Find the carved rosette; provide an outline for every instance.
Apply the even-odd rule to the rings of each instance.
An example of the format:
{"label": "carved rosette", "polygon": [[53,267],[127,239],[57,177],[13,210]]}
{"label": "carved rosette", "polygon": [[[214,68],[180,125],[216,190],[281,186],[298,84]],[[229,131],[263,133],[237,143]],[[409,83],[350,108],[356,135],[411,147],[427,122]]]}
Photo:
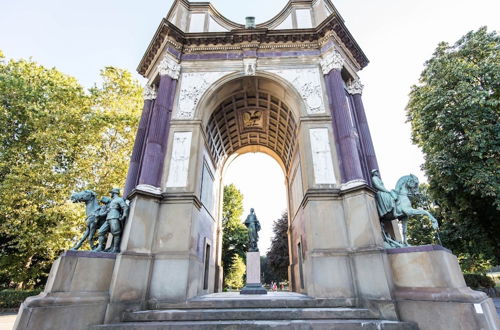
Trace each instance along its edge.
{"label": "carved rosette", "polygon": [[257,60],[254,58],[245,58],[247,59],[243,59],[243,62],[245,75],[250,76],[248,75],[252,76],[256,74],[256,72]]}
{"label": "carved rosette", "polygon": [[353,80],[355,81],[350,81],[347,85],[347,90],[349,94],[353,95],[358,94],[362,94],[362,89],[363,91],[364,85],[359,81],[361,80]]}
{"label": "carved rosette", "polygon": [[331,70],[335,69],[336,70],[341,70],[344,65],[345,61],[341,54],[337,51],[333,51],[329,53],[324,55],[320,62],[321,67],[324,75],[328,74]]}
{"label": "carved rosette", "polygon": [[181,66],[174,60],[171,57],[165,56],[160,63],[158,67],[158,72],[159,70],[160,75],[167,75],[176,80],[177,79],[179,78],[180,70]]}
{"label": "carved rosette", "polygon": [[157,95],[157,91],[155,86],[145,85],[144,87],[143,96],[144,100],[152,100],[156,99]]}

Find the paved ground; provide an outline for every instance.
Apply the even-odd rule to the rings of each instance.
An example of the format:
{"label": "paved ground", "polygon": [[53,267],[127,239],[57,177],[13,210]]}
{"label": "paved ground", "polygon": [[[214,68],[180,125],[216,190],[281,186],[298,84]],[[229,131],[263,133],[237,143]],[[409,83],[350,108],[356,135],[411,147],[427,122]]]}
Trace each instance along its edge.
{"label": "paved ground", "polygon": [[0,313],[0,330],[11,330],[14,324],[16,317],[17,314],[15,313]]}

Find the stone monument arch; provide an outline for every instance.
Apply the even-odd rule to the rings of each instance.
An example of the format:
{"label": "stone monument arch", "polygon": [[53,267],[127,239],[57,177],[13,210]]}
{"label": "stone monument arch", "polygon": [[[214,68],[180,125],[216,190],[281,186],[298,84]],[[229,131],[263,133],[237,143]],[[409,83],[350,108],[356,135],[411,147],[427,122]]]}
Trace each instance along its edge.
{"label": "stone monument arch", "polygon": [[[209,5],[177,1],[173,6],[139,66],[139,71],[149,79],[142,120],[147,137],[139,130],[134,155],[128,176],[127,187],[132,202],[130,218],[124,235],[121,255],[117,258],[116,275],[123,274],[117,290],[129,290],[138,283],[126,284],[129,267],[144,269],[142,295],[114,302],[112,297],[109,312],[115,306],[121,310],[123,304],[145,302],[157,306],[173,300],[181,301],[221,289],[221,175],[226,159],[234,153],[259,150],[272,155],[284,169],[288,194],[290,221],[290,280],[293,291],[317,297],[353,300],[364,299],[391,305],[391,280],[372,193],[369,187],[368,168],[378,168],[360,96],[362,87],[356,74],[368,61],[339,19],[330,25],[313,19],[331,15],[334,10],[329,2],[292,2],[275,19],[253,29],[245,29],[241,26],[227,26],[227,33],[218,35],[211,31],[213,22],[227,22]],[[176,50],[178,29],[188,32],[181,52]],[[189,15],[189,25],[183,26],[178,15]],[[228,32],[234,45],[223,45]],[[368,267],[373,275],[368,280],[363,274]],[[332,28],[345,31],[340,39]],[[394,307],[387,317],[396,318]],[[313,29],[304,33],[301,28]],[[174,267],[175,273],[167,272]],[[156,44],[165,45],[157,49]]]}
{"label": "stone monument arch", "polygon": [[[417,325],[401,321],[416,321],[422,329],[457,329],[466,324],[473,328],[495,329],[500,326],[492,303],[485,296],[466,287],[455,256],[439,245],[389,250],[385,249],[369,172],[378,166],[361,96],[363,87],[357,75],[369,62],[330,0],[290,0],[281,12],[267,22],[253,25],[251,18],[245,26],[223,17],[210,3],[175,0],[169,12],[161,22],[138,67],[138,72],[146,78],[143,109],[131,158],[125,193],[130,202],[129,215],[123,232],[119,254],[67,251],[54,263],[44,293],[24,302],[16,322],[16,329],[147,329],[161,322],[158,327],[183,327],[186,320],[194,328],[213,325],[222,318],[212,310],[223,311],[229,325],[237,325],[243,314],[249,329],[256,319],[279,319],[286,328],[293,317],[301,324],[340,328],[344,325],[382,329],[415,329]],[[289,221],[289,278],[293,294],[274,301],[236,299],[210,295],[222,291],[221,245],[222,179],[225,167],[238,154],[256,151],[267,153],[279,163],[286,177]],[[314,307],[327,308],[320,314]],[[301,309],[289,312],[293,305]]]}

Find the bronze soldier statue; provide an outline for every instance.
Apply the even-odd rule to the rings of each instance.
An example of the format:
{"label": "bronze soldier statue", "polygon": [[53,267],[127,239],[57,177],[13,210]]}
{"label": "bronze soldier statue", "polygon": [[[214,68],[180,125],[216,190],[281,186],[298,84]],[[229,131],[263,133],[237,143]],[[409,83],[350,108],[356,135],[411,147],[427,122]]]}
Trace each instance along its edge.
{"label": "bronze soldier statue", "polygon": [[112,244],[110,252],[115,253],[120,253],[120,246],[122,230],[125,220],[128,214],[128,206],[125,200],[120,195],[120,191],[118,188],[114,188],[110,191],[111,197],[111,201],[109,204],[106,220],[100,228],[98,232],[99,238],[99,246],[93,251],[104,251],[105,246],[106,234],[111,233],[113,237]]}
{"label": "bronze soldier statue", "polygon": [[251,252],[258,252],[258,244],[257,246],[258,238],[258,233],[261,229],[260,223],[259,222],[254,212],[254,208],[250,208],[250,213],[247,217],[244,224],[248,229],[248,238],[249,236],[248,251]]}
{"label": "bronze soldier statue", "polygon": [[[102,205],[93,211],[87,216],[86,221],[87,226],[85,231],[83,235],[79,241],[75,245],[71,250],[78,250],[83,244],[86,238],[88,239],[89,245],[91,250],[97,248],[94,245],[94,236],[96,229],[100,227],[106,219],[108,209],[108,205],[111,200],[109,197],[105,196],[101,198],[100,203],[104,205]],[[72,199],[77,202],[76,196],[82,193],[73,194]],[[95,196],[96,194],[92,192]]]}

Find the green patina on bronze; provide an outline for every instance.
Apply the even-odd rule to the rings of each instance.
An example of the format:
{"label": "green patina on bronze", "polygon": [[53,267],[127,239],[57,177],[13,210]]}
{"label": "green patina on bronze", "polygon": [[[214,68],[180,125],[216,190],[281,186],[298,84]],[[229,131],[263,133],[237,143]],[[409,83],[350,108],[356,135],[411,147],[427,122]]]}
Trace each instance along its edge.
{"label": "green patina on bronze", "polygon": [[247,217],[244,224],[248,229],[248,239],[249,237],[248,246],[248,252],[258,252],[258,245],[257,245],[259,237],[258,233],[261,229],[260,223],[257,218],[256,216],[253,208],[251,208],[250,213]]}
{"label": "green patina on bronze", "polygon": [[[79,202],[85,202],[86,206],[86,229],[80,240],[76,243],[72,250],[79,250],[87,238],[91,250],[97,252],[101,251],[117,253],[120,252],[120,248],[121,235],[124,223],[128,213],[128,205],[124,199],[120,195],[120,191],[117,187],[110,191],[111,197],[104,196],[100,199],[101,207],[97,201],[97,195],[94,191],[88,190],[75,193],[71,195],[71,200],[76,203]],[[110,248],[106,250],[105,245],[106,237],[109,232],[113,235],[113,240]],[[97,247],[94,243],[95,239],[95,234],[97,229],[99,241]]]}
{"label": "green patina on bronze", "polygon": [[[436,231],[436,241],[441,244],[438,230],[439,228],[438,221],[432,214],[425,210],[421,209],[413,209],[411,202],[410,197],[417,195],[419,193],[418,189],[419,181],[417,177],[412,174],[401,177],[397,183],[395,189],[389,191],[384,185],[380,177],[379,171],[375,169],[371,171],[373,187],[377,190],[376,196],[377,208],[379,216],[381,221],[383,234],[386,246],[391,248],[409,246],[407,242],[407,224],[409,216],[420,215],[425,215],[430,219],[432,226]],[[402,221],[403,237],[402,243],[393,238],[385,231],[384,227],[385,221],[391,221],[396,219]]]}

